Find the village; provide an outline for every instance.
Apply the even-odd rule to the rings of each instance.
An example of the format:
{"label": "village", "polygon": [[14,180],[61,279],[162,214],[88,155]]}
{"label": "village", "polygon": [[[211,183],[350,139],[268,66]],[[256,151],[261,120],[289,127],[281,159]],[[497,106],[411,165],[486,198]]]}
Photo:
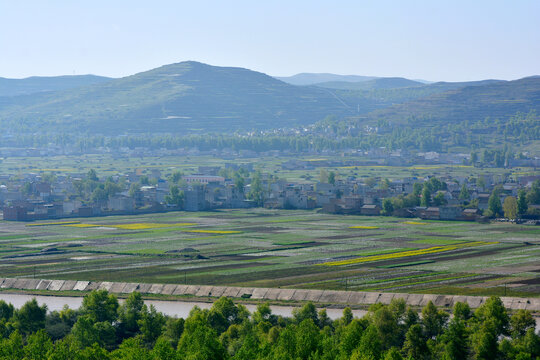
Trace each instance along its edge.
{"label": "village", "polygon": [[29,173],[21,175],[0,174],[0,202],[4,220],[22,221],[115,215],[129,215],[183,210],[195,212],[222,209],[239,209],[255,207],[263,207],[271,209],[318,209],[324,213],[359,215],[388,215],[436,220],[460,220],[481,221],[490,218],[503,218],[514,221],[528,221],[534,223],[540,218],[540,202],[539,175],[508,177],[484,175],[475,178],[455,175],[418,177],[412,176],[390,180],[383,178],[364,178],[352,176],[338,176],[332,171],[327,171],[325,166],[336,165],[325,161],[310,161],[288,160],[281,164],[282,169],[311,169],[320,167],[320,176],[316,179],[307,179],[301,182],[291,182],[270,174],[254,171],[254,163],[227,163],[222,166],[199,166],[195,173],[185,174],[178,172],[165,176],[158,169],[140,169],[99,179],[93,169],[85,174],[51,174]]}

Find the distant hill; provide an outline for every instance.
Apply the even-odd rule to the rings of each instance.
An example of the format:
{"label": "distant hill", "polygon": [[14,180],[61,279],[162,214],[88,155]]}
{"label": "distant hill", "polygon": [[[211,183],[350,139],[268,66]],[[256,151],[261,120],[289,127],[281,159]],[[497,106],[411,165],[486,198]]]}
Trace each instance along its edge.
{"label": "distant hill", "polygon": [[[119,135],[124,134],[172,134],[176,135],[218,133],[271,129],[313,124],[331,115],[340,120],[363,122],[375,122],[384,118],[388,123],[430,127],[442,123],[458,123],[462,121],[511,116],[518,112],[540,111],[540,78],[532,77],[514,81],[491,80],[455,83],[442,82],[426,84],[403,78],[373,78],[362,81],[350,82],[350,89],[292,85],[259,72],[233,67],[220,67],[189,61],[164,66],[119,79],[92,77],[69,77],[47,78],[39,86],[40,78],[23,79],[16,90],[17,81],[11,83],[10,96],[0,96],[0,134],[55,134],[59,133]],[[17,91],[23,95],[14,96]],[[313,74],[324,76],[333,74]],[[61,90],[54,91],[55,86]]]}
{"label": "distant hill", "polygon": [[295,75],[287,77],[275,77],[275,78],[290,84],[303,86],[307,85],[311,85],[329,82],[360,82],[372,80],[378,78],[373,76],[346,75],[342,75],[327,73],[300,73]]}
{"label": "distant hill", "polygon": [[37,77],[32,77],[21,79],[0,78],[0,96],[12,96],[25,95],[43,92],[67,90],[84,86],[102,83],[111,80],[111,78],[92,75],[75,75],[73,76]]}
{"label": "distant hill", "polygon": [[334,89],[351,90],[361,90],[384,89],[391,89],[413,87],[424,86],[425,84],[420,82],[398,77],[391,77],[387,78],[377,78],[375,79],[357,82],[335,81],[325,82],[314,84],[315,86]]}
{"label": "distant hill", "polygon": [[457,123],[465,121],[475,121],[482,120],[487,117],[504,120],[518,112],[528,113],[531,109],[540,114],[540,77],[529,77],[523,79],[511,81],[488,80],[480,82],[464,83],[437,83],[427,86],[433,89],[443,89],[460,84],[456,88],[386,108],[374,111],[368,115],[369,120],[384,119],[394,124],[413,124],[417,126],[432,126],[438,123]]}
{"label": "distant hill", "polygon": [[24,131],[70,131],[115,134],[139,132],[174,132],[197,131],[211,132],[273,128],[313,123],[330,115],[343,116],[351,113],[350,107],[327,89],[294,86],[275,79],[265,74],[241,68],[211,66],[196,62],[183,62],[162,67],[123,78],[65,91],[13,97],[0,97],[0,130],[27,129]]}

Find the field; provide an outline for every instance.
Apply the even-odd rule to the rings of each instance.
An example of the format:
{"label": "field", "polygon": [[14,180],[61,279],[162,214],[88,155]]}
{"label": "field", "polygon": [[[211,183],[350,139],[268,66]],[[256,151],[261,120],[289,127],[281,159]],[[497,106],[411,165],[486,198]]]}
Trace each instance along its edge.
{"label": "field", "polygon": [[449,222],[379,217],[329,215],[311,211],[297,211],[253,209],[244,211],[236,210],[192,213],[182,212],[134,216],[91,218],[27,223],[0,221],[0,277],[34,277],[38,278],[220,285],[293,288],[480,295],[536,296],[540,295],[540,228],[506,223],[482,224],[470,222]]}
{"label": "field", "polygon": [[104,177],[121,173],[127,173],[139,169],[150,176],[150,170],[159,170],[163,178],[175,171],[180,171],[186,174],[198,173],[198,166],[214,166],[223,167],[227,164],[254,164],[254,169],[266,173],[272,174],[280,178],[295,182],[307,182],[312,183],[318,181],[321,169],[334,172],[341,178],[351,177],[360,178],[375,177],[393,179],[401,179],[405,177],[445,176],[462,177],[494,176],[499,179],[503,173],[515,178],[527,175],[538,175],[540,171],[529,167],[508,169],[494,168],[476,168],[471,166],[457,165],[442,165],[391,166],[373,165],[345,166],[314,166],[310,169],[288,170],[282,169],[282,163],[291,160],[309,161],[314,164],[318,161],[339,162],[358,162],[366,159],[361,157],[349,156],[319,156],[315,158],[307,156],[244,158],[232,160],[211,156],[173,156],[151,157],[124,157],[116,158],[110,155],[93,155],[37,157],[24,157],[0,159],[0,174],[51,173],[70,175],[86,174],[90,169],[95,169],[100,177]]}

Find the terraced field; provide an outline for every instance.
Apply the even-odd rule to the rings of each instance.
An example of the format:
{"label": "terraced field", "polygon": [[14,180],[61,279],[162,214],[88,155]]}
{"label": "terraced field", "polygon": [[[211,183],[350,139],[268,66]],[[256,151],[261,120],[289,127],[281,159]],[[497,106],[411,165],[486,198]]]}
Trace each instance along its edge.
{"label": "terraced field", "polygon": [[29,277],[59,279],[135,282],[294,288],[481,295],[538,296],[540,291],[540,228],[522,225],[429,221],[381,217],[344,216],[323,214],[317,212],[255,209],[247,211],[234,210],[199,213],[181,212],[135,216],[77,219],[70,221],[26,223],[0,222],[0,277]]}

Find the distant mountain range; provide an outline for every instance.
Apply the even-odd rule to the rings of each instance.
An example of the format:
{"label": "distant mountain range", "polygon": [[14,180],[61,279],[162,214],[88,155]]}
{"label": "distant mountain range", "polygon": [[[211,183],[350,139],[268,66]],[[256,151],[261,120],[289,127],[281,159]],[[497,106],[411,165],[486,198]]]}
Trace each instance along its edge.
{"label": "distant mountain range", "polygon": [[14,79],[0,78],[0,96],[13,96],[33,94],[41,92],[58,91],[76,88],[84,86],[102,83],[111,80],[110,78],[92,75],[79,75],[77,76],[36,77],[31,77],[23,79]]}
{"label": "distant mountain range", "polygon": [[287,77],[274,77],[277,79],[290,84],[303,86],[308,85],[312,85],[329,82],[362,82],[376,79],[379,77],[371,76],[347,75],[340,75],[328,73],[300,73],[295,75]]}
{"label": "distant mountain range", "polygon": [[390,119],[396,124],[405,124],[410,117],[456,122],[487,117],[508,117],[520,111],[540,110],[540,78],[534,77],[512,81],[487,80],[476,82],[449,83],[443,82],[428,84],[403,78],[387,78],[351,75],[347,76],[328,74],[300,74],[286,78],[274,78],[262,73],[236,67],[218,67],[191,61],[173,64],[119,79],[114,79],[89,75],[20,79],[0,79],[0,134],[31,133],[72,133],[113,135],[139,133],[170,133],[179,134],[242,131],[312,124],[329,116],[356,121],[372,121],[382,118]]}

